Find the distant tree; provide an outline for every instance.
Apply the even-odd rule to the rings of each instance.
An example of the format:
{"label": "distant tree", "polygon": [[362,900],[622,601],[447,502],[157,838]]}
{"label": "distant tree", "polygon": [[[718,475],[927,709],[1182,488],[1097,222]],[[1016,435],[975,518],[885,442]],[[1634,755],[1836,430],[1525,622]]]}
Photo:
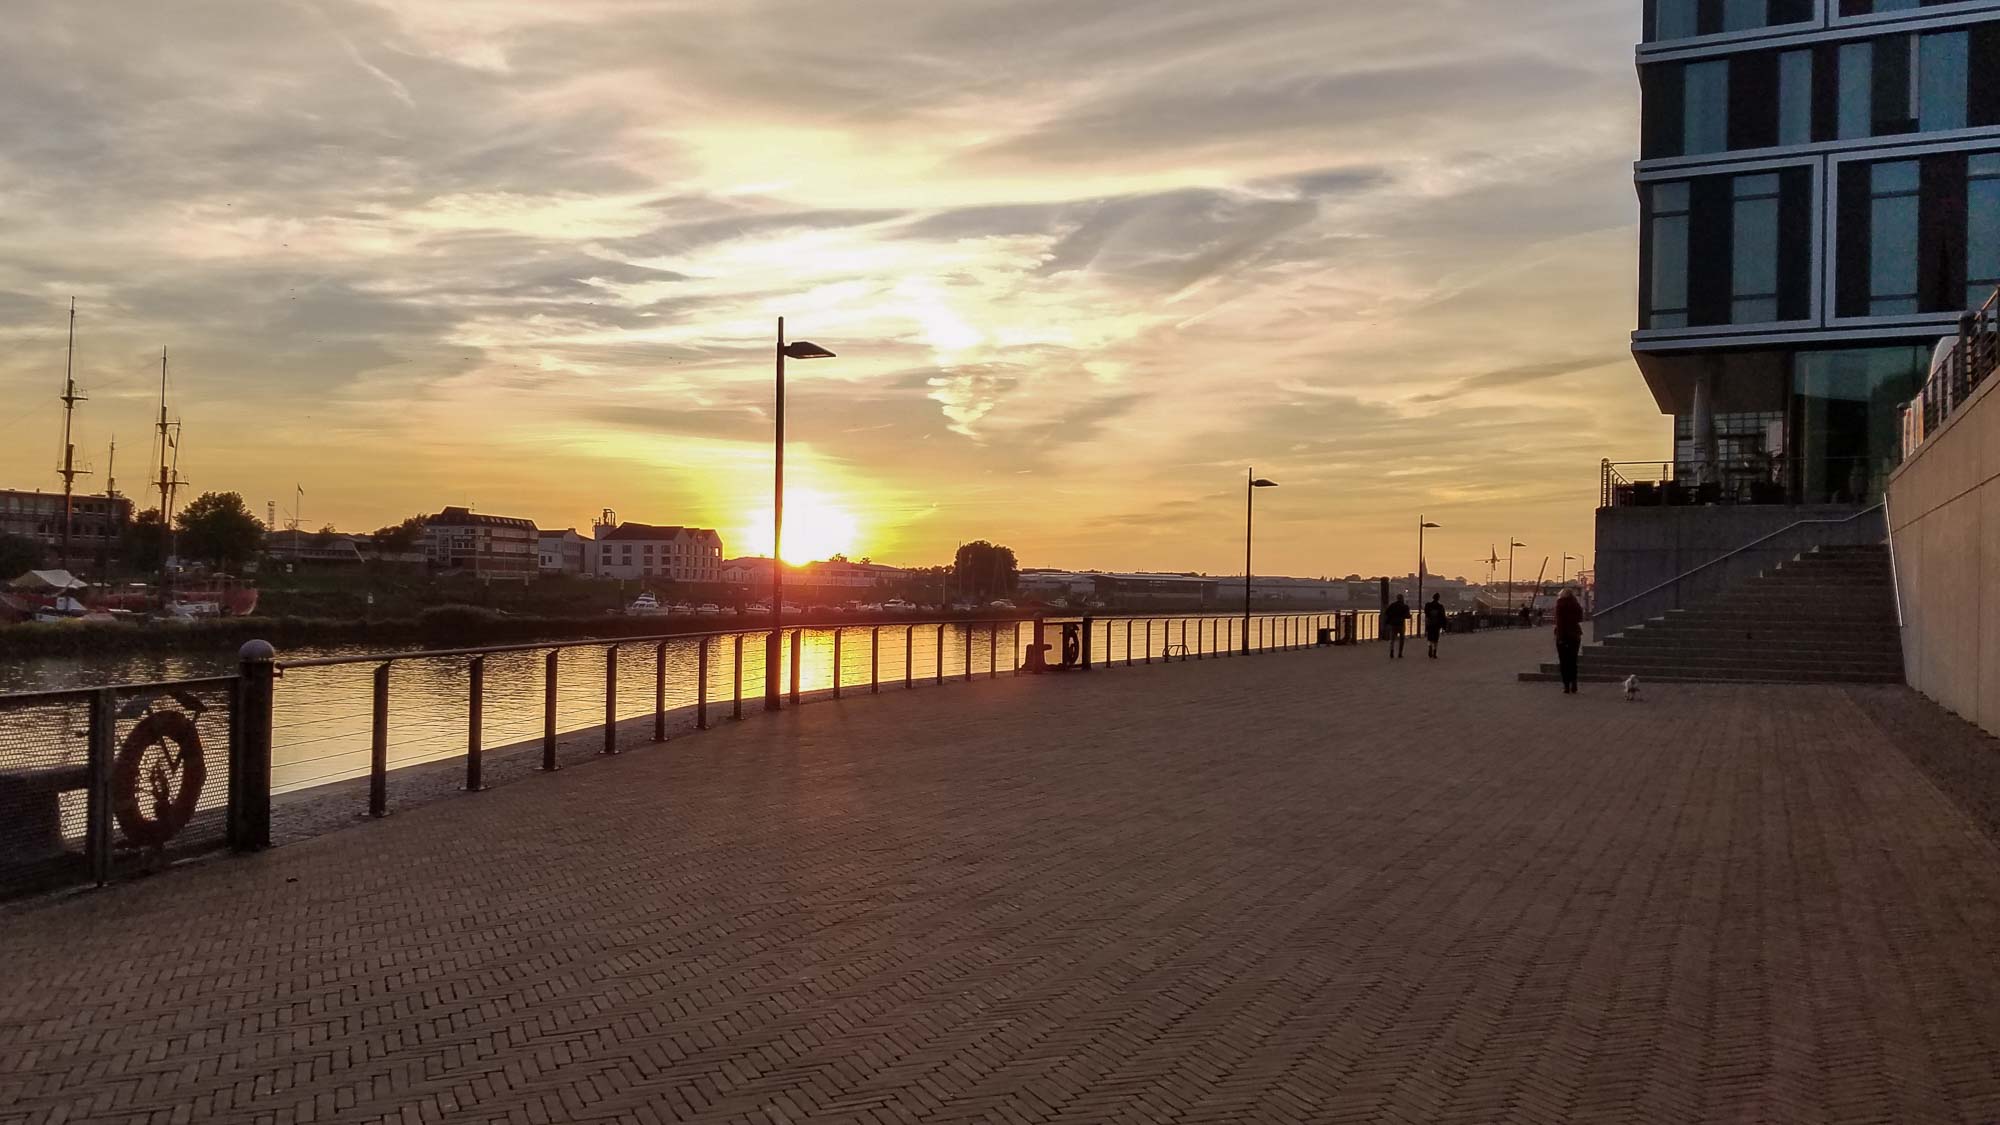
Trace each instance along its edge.
{"label": "distant tree", "polygon": [[323,537],[334,536],[338,534],[337,530],[333,524],[327,523],[320,528],[317,534]]}
{"label": "distant tree", "polygon": [[234,492],[209,492],[201,495],[176,516],[176,527],[180,534],[179,549],[182,555],[207,562],[220,570],[239,569],[257,555],[262,545],[264,526],[250,511],[240,495]]}
{"label": "distant tree", "polygon": [[28,571],[40,567],[43,554],[40,544],[30,538],[11,535],[0,535],[0,581],[10,580]]}
{"label": "distant tree", "polygon": [[142,574],[156,572],[162,567],[165,551],[165,528],[158,508],[150,508],[137,513],[124,530],[121,551],[126,568]]}
{"label": "distant tree", "polygon": [[1010,548],[982,540],[962,545],[958,550],[954,564],[954,584],[959,596],[982,602],[1011,595],[1018,587],[1019,570],[1015,554]]}
{"label": "distant tree", "polygon": [[422,539],[428,518],[420,513],[410,517],[398,524],[377,529],[371,537],[378,549],[389,551],[408,551],[414,549]]}

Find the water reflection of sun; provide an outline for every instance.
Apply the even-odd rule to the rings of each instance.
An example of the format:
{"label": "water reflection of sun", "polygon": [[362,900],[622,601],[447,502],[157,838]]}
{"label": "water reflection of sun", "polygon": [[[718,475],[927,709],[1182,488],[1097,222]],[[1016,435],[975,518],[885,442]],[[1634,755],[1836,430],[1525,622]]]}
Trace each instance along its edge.
{"label": "water reflection of sun", "polygon": [[[784,561],[795,565],[826,559],[836,554],[848,555],[855,550],[859,536],[858,524],[854,516],[838,503],[820,492],[787,488],[782,554]],[[741,541],[754,546],[757,552],[768,556],[771,547],[772,515],[770,507],[752,514]]]}

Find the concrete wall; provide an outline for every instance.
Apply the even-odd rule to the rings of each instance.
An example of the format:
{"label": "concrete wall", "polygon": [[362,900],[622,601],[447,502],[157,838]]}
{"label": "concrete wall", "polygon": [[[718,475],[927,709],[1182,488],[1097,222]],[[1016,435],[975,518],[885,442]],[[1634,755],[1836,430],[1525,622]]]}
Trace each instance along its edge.
{"label": "concrete wall", "polygon": [[1594,635],[1601,639],[1676,609],[1696,605],[1748,578],[1775,567],[1816,546],[1880,544],[1886,531],[1879,512],[1841,525],[1814,525],[1787,531],[1770,542],[1623,609],[1617,605],[1734,551],[1805,520],[1849,520],[1865,510],[1857,505],[1794,506],[1717,506],[1701,507],[1602,508],[1597,515]]}
{"label": "concrete wall", "polygon": [[1989,379],[1890,479],[1890,513],[1905,623],[1903,641],[1908,680],[1915,689],[1990,732],[2000,734],[2000,480],[2000,378]]}

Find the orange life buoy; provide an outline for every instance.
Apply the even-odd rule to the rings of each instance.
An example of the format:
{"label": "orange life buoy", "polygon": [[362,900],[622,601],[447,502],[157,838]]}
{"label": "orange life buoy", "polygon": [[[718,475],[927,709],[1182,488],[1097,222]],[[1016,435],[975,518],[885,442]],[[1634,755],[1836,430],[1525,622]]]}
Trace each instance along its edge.
{"label": "orange life buoy", "polygon": [[113,813],[127,842],[136,847],[160,847],[180,832],[193,818],[206,777],[206,766],[198,729],[189,717],[177,711],[152,711],[126,737],[114,761],[112,776]]}

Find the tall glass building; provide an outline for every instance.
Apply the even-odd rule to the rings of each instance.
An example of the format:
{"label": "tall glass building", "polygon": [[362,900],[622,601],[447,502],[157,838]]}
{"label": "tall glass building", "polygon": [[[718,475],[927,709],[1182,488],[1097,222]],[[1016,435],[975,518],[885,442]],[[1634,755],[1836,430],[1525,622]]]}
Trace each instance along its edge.
{"label": "tall glass building", "polygon": [[1637,50],[1643,100],[1642,144],[1636,179],[1642,214],[1640,308],[1632,350],[1661,409],[1674,417],[1680,471],[1733,495],[1799,503],[1866,502],[1877,496],[1897,454],[1897,408],[1920,389],[1935,345],[2000,286],[2000,0],[1644,0],[1645,41]]}

